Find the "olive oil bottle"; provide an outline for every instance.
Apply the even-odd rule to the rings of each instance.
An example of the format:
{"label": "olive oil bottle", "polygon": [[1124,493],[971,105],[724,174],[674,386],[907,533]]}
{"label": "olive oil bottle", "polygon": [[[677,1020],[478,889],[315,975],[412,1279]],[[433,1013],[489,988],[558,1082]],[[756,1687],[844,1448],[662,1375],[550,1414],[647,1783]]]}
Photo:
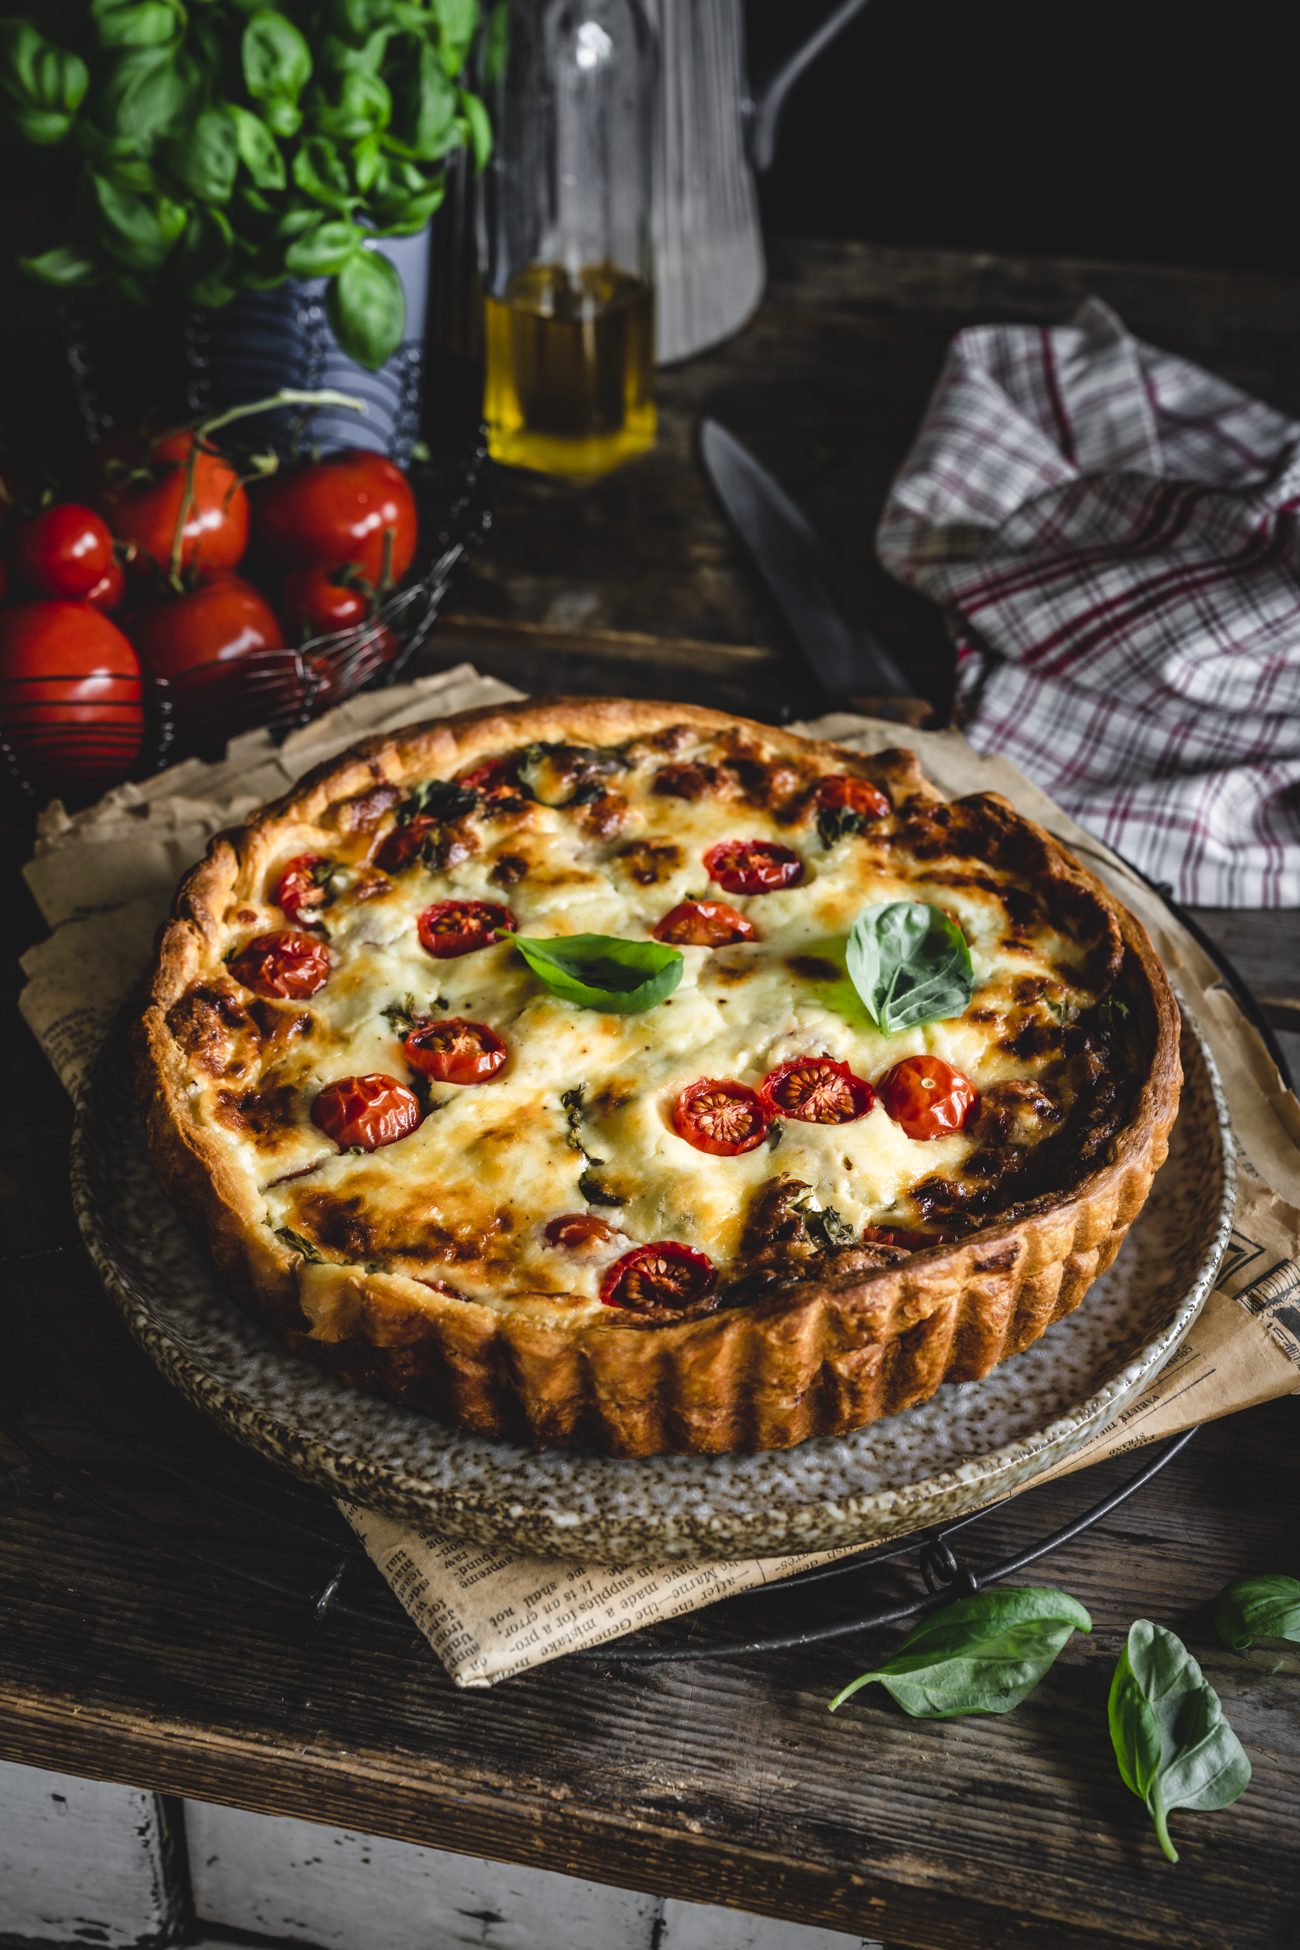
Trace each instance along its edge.
{"label": "olive oil bottle", "polygon": [[486,298],[486,375],[485,406],[491,456],[503,463],[581,480],[597,476],[653,445],[656,430],[653,394],[654,297],[650,284],[606,262],[572,275],[559,265],[532,264],[509,280],[504,296]]}

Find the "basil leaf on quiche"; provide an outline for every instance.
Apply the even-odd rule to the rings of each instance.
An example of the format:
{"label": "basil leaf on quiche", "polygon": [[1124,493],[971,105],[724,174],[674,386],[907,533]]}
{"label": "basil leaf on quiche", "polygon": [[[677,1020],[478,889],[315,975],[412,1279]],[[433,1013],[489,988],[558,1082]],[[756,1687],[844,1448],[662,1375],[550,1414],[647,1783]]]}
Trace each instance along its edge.
{"label": "basil leaf on quiche", "polygon": [[851,982],[874,1024],[885,1034],[961,1015],[970,1004],[974,983],[970,949],[962,930],[940,909],[928,903],[901,900],[874,904],[861,911],[849,934],[845,962]]}
{"label": "basil leaf on quiche", "polygon": [[628,940],[612,936],[591,934],[552,938],[509,937],[510,944],[520,952],[534,974],[553,994],[586,1008],[621,1014],[640,1013],[663,1001],[679,986],[685,961],[679,949],[651,940]]}

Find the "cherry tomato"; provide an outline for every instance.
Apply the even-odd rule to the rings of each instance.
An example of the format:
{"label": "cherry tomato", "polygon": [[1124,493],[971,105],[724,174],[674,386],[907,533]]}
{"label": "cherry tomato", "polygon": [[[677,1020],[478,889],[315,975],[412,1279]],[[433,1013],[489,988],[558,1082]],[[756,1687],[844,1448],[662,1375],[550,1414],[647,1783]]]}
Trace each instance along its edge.
{"label": "cherry tomato", "polygon": [[590,1213],[574,1213],[557,1216],[545,1226],[545,1238],[550,1246],[579,1251],[590,1244],[606,1244],[618,1237],[615,1229],[604,1220]]}
{"label": "cherry tomato", "polygon": [[713,845],[703,856],[703,863],[710,876],[728,893],[746,895],[766,893],[799,884],[803,877],[803,865],[798,855],[791,849],[776,842],[728,840]]}
{"label": "cherry tomato", "polygon": [[331,965],[329,950],[317,937],[293,930],[278,930],[264,933],[250,939],[227,963],[228,970],[235,980],[256,994],[277,999],[306,999],[317,993],[328,981]]}
{"label": "cherry tomato", "polygon": [[385,836],[375,855],[375,863],[384,871],[391,874],[400,872],[419,858],[430,833],[436,828],[438,822],[431,815],[417,814],[404,823],[398,824]]}
{"label": "cherry tomato", "polygon": [[815,792],[815,803],[819,810],[835,812],[850,812],[868,820],[886,817],[892,809],[888,797],[870,782],[862,778],[845,774],[831,774],[822,778]]}
{"label": "cherry tomato", "polygon": [[117,557],[113,556],[102,577],[86,594],[86,600],[104,612],[111,612],[119,607],[126,592],[126,575]]}
{"label": "cherry tomato", "polygon": [[192,460],[193,480],[184,519],[180,569],[207,574],[237,566],[246,551],[249,525],[249,498],[235,468],[223,457],[207,449],[193,431],[117,443],[103,470],[104,483],[97,497],[114,534],[165,573],[170,569],[177,526],[187,499],[187,478]]}
{"label": "cherry tomato", "polygon": [[717,1282],[716,1268],[706,1254],[677,1241],[661,1241],[637,1247],[622,1256],[607,1272],[600,1288],[600,1302],[651,1318],[670,1318],[710,1293]]}
{"label": "cherry tomato", "polygon": [[292,920],[314,925],[321,911],[331,900],[330,879],[334,864],[326,855],[304,854],[292,858],[279,875],[273,897],[274,902]]}
{"label": "cherry tomato", "polygon": [[279,608],[287,634],[294,640],[305,640],[350,629],[365,621],[371,610],[370,598],[361,589],[334,580],[335,571],[316,565],[292,572],[283,583]]}
{"label": "cherry tomato", "polygon": [[400,1140],[417,1128],[424,1116],[418,1098],[405,1084],[380,1072],[340,1079],[321,1090],[312,1105],[312,1121],[344,1151],[356,1147],[372,1151]]}
{"label": "cherry tomato", "polygon": [[[255,531],[260,549],[282,569],[337,569],[349,563],[378,588],[386,571],[392,583],[402,579],[415,554],[418,526],[414,497],[405,476],[395,464],[380,454],[359,450],[346,450],[270,477],[255,490]],[[385,534],[392,536],[385,561]]]}
{"label": "cherry tomato", "polygon": [[696,1149],[715,1156],[732,1157],[755,1149],[768,1134],[769,1116],[757,1093],[751,1087],[733,1080],[699,1079],[681,1091],[674,1105],[672,1115],[675,1132]]}
{"label": "cherry tomato", "polygon": [[126,778],[139,754],[144,734],[143,686],[136,652],[121,631],[89,603],[47,599],[0,610],[0,734],[10,747],[20,772],[39,796],[100,791]]}
{"label": "cherry tomato", "polygon": [[938,1056],[923,1054],[907,1058],[894,1065],[878,1083],[878,1095],[888,1115],[911,1139],[928,1140],[959,1132],[977,1101],[978,1093],[970,1079]]}
{"label": "cherry tomato", "polygon": [[112,537],[103,519],[89,508],[69,503],[52,505],[17,525],[10,540],[11,563],[19,579],[38,596],[86,598],[107,573],[114,559]]}
{"label": "cherry tomato", "polygon": [[811,1123],[840,1124],[859,1119],[871,1109],[876,1098],[870,1084],[850,1070],[847,1064],[825,1057],[808,1056],[784,1061],[765,1077],[759,1091],[771,1114]]}
{"label": "cherry tomato", "polygon": [[[289,664],[264,655],[284,648],[279,623],[263,597],[244,578],[222,572],[182,595],[164,596],[132,609],[122,623],[135,646],[147,675],[167,681],[177,736],[183,742],[207,743],[263,721],[280,685],[291,686],[296,682]],[[247,665],[254,656],[260,660],[251,670]]]}
{"label": "cherry tomato", "polygon": [[433,904],[418,916],[417,928],[421,944],[429,954],[440,959],[454,958],[490,945],[498,933],[514,931],[517,924],[509,909],[503,905],[477,900],[445,900]]}
{"label": "cherry tomato", "polygon": [[725,901],[682,901],[667,913],[654,928],[654,937],[662,942],[714,948],[738,942],[752,942],[761,938],[755,924]]}
{"label": "cherry tomato", "polygon": [[394,660],[399,649],[398,638],[387,628],[371,622],[361,624],[353,631],[344,633],[336,643],[307,653],[304,661],[314,680],[312,700],[317,710],[326,703],[337,703],[356,692],[380,669]]}
{"label": "cherry tomato", "polygon": [[421,1024],[403,1040],[403,1053],[412,1068],[441,1082],[463,1085],[478,1085],[490,1081],[505,1064],[508,1052],[505,1042],[489,1027],[459,1017]]}
{"label": "cherry tomato", "polygon": [[484,761],[459,776],[456,782],[466,788],[477,792],[489,801],[523,796],[524,790],[518,776],[518,755],[512,755]]}

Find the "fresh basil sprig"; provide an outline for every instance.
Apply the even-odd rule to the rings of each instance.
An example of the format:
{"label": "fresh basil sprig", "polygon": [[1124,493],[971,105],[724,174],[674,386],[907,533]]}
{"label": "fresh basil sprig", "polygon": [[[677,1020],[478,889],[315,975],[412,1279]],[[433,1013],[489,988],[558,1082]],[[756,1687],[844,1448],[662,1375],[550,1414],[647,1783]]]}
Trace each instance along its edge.
{"label": "fresh basil sprig", "polygon": [[921,902],[897,901],[872,904],[858,916],[847,939],[846,966],[852,984],[873,1022],[885,1034],[962,1014],[970,1003],[974,982],[970,950],[963,932],[940,908]]}
{"label": "fresh basil sprig", "polygon": [[1222,1641],[1235,1651],[1246,1652],[1258,1639],[1283,1639],[1300,1642],[1300,1580],[1281,1574],[1242,1578],[1226,1587],[1218,1599],[1215,1610],[1215,1627]]}
{"label": "fresh basil sprig", "polygon": [[1045,1588],[995,1589],[957,1600],[921,1620],[886,1665],[859,1676],[829,1702],[832,1712],[864,1686],[880,1682],[909,1716],[930,1719],[1005,1713],[1019,1704],[1043,1677],[1075,1630],[1091,1631],[1091,1618],[1082,1605],[1063,1592]]}
{"label": "fresh basil sprig", "polygon": [[1176,1808],[1210,1811],[1228,1807],[1243,1793],[1251,1778],[1250,1761],[1224,1716],[1220,1700],[1179,1638],[1168,1629],[1141,1618],[1132,1625],[1111,1686],[1108,1708],[1111,1737],[1121,1778],[1150,1811],[1161,1848],[1171,1863],[1179,1859],[1168,1832],[1168,1818]]}
{"label": "fresh basil sprig", "polygon": [[679,949],[653,941],[629,940],[606,935],[586,934],[543,939],[514,935],[507,937],[540,981],[555,995],[587,1008],[621,1014],[640,1013],[660,1003],[679,986],[685,961]]}

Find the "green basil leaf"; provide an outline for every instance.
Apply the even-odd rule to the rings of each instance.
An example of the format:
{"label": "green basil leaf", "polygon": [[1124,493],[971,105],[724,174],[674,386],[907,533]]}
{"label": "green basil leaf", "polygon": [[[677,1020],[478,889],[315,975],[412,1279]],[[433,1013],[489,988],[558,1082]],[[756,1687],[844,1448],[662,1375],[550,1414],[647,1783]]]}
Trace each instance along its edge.
{"label": "green basil leaf", "polygon": [[440,64],[435,48],[426,40],[416,43],[414,62],[404,66],[393,92],[394,103],[391,129],[411,159],[428,162],[441,158],[455,146],[457,93]]}
{"label": "green basil leaf", "polygon": [[377,235],[415,235],[422,231],[445,199],[446,183],[440,179],[426,191],[407,199],[376,201],[374,230]]}
{"label": "green basil leaf", "polygon": [[312,58],[308,43],[298,28],[282,14],[268,8],[255,13],[244,30],[241,43],[241,58],[245,85],[253,99],[264,101],[278,100],[296,103],[312,72]]}
{"label": "green basil leaf", "polygon": [[1245,1791],[1252,1774],[1249,1760],[1224,1716],[1219,1698],[1182,1642],[1168,1629],[1140,1618],[1132,1625],[1112,1683],[1108,1707],[1110,1731],[1121,1779],[1149,1808],[1163,1852],[1172,1863],[1179,1859],[1168,1832],[1169,1815],[1179,1807],[1208,1812],[1229,1806]]}
{"label": "green basil leaf", "polygon": [[354,145],[352,153],[352,174],[358,190],[367,195],[375,186],[383,170],[384,162],[381,140],[377,131],[364,136]]}
{"label": "green basil leaf", "polygon": [[491,125],[486,107],[478,97],[466,90],[458,90],[458,104],[465,123],[476,170],[481,173],[490,157],[493,139]]}
{"label": "green basil leaf", "polygon": [[405,323],[405,302],[400,278],[392,263],[377,250],[365,248],[358,250],[341,269],[329,287],[326,303],[328,318],[343,351],[371,371],[380,368],[400,344]]}
{"label": "green basil leaf", "polygon": [[35,257],[26,257],[19,259],[23,270],[37,281],[53,287],[66,289],[86,286],[95,282],[102,276],[102,267],[74,247],[61,245]]}
{"label": "green basil leaf", "polygon": [[865,1686],[879,1682],[911,1717],[935,1719],[1003,1713],[1018,1705],[1043,1677],[1075,1630],[1091,1631],[1091,1620],[1085,1608],[1067,1594],[1047,1588],[992,1589],[955,1601],[921,1620],[886,1664],[855,1679],[829,1703],[832,1711]]}
{"label": "green basil leaf", "polygon": [[81,57],[52,43],[28,22],[0,21],[0,87],[6,100],[8,114],[21,136],[35,146],[50,146],[65,138],[89,87],[89,71]]}
{"label": "green basil leaf", "polygon": [[154,47],[173,44],[185,23],[177,0],[91,0],[90,13],[95,25],[100,45],[104,47]]}
{"label": "green basil leaf", "polygon": [[102,240],[109,253],[130,270],[147,272],[159,269],[187,223],[186,207],[166,197],[147,198],[119,188],[113,181],[97,173],[92,173],[89,180],[90,191],[102,222]]}
{"label": "green basil leaf", "polygon": [[302,113],[297,104],[285,99],[273,99],[264,103],[262,112],[267,126],[275,136],[286,140],[292,138],[300,129],[302,122]]}
{"label": "green basil leaf", "polygon": [[969,946],[961,930],[940,908],[920,902],[896,901],[873,904],[859,915],[849,935],[845,961],[852,984],[873,1022],[885,1034],[963,1014],[973,993],[973,973]]}
{"label": "green basil leaf", "polygon": [[1237,1580],[1224,1589],[1215,1606],[1215,1626],[1220,1638],[1234,1651],[1244,1652],[1260,1639],[1284,1639],[1300,1643],[1300,1581],[1281,1573]]}
{"label": "green basil leaf", "polygon": [[166,157],[173,174],[191,195],[206,203],[219,204],[227,202],[232,194],[239,161],[238,138],[234,120],[222,110],[211,108],[202,111],[185,132],[167,144]]}
{"label": "green basil leaf", "polygon": [[339,272],[362,245],[363,233],[357,226],[344,219],[328,219],[290,244],[285,254],[286,267],[297,277],[331,276]]}
{"label": "green basil leaf", "polygon": [[177,129],[194,103],[198,79],[191,63],[177,57],[169,50],[147,49],[130,52],[117,60],[96,96],[95,116],[112,134],[145,154],[160,140]]}
{"label": "green basil leaf", "polygon": [[392,98],[386,83],[377,75],[356,71],[344,74],[337,102],[321,99],[314,109],[314,123],[323,133],[343,141],[353,142],[387,127],[392,113]]}
{"label": "green basil leaf", "polygon": [[584,1007],[619,1014],[639,1013],[660,1003],[678,987],[685,962],[680,950],[654,941],[629,940],[605,935],[580,935],[542,939],[515,935],[508,938],[541,982],[555,995]]}
{"label": "green basil leaf", "polygon": [[288,179],[283,156],[270,130],[260,118],[242,105],[234,104],[230,109],[235,131],[238,156],[256,187],[261,190],[282,190]]}
{"label": "green basil leaf", "polygon": [[300,189],[323,205],[341,212],[348,212],[358,202],[345,164],[331,141],[323,136],[314,135],[307,138],[294,154],[292,165],[293,179]]}
{"label": "green basil leaf", "polygon": [[357,39],[365,38],[373,30],[386,22],[392,10],[392,0],[337,0],[336,10],[343,28]]}
{"label": "green basil leaf", "polygon": [[465,62],[477,27],[479,10],[477,0],[433,0],[433,11],[440,30],[441,59],[445,72],[453,78],[459,73]]}
{"label": "green basil leaf", "polygon": [[234,257],[234,233],[228,218],[219,208],[204,207],[193,214],[177,247],[171,267],[186,298],[195,305],[214,310],[229,302],[238,288],[231,274]]}

